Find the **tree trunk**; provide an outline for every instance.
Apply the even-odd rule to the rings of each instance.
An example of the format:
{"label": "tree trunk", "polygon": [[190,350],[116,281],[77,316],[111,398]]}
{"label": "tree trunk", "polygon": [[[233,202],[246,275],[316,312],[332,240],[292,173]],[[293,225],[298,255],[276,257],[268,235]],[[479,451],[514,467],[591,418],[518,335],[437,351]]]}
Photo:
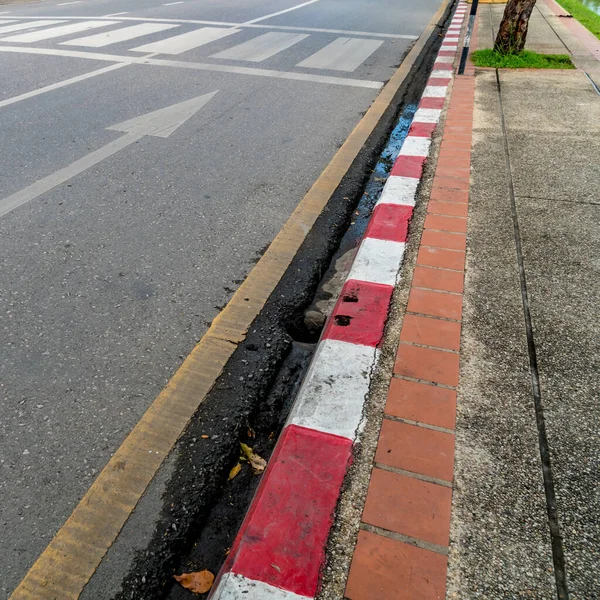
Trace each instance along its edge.
{"label": "tree trunk", "polygon": [[508,0],[496,39],[494,49],[504,54],[515,54],[520,52],[524,49],[528,27],[528,22],[536,0]]}

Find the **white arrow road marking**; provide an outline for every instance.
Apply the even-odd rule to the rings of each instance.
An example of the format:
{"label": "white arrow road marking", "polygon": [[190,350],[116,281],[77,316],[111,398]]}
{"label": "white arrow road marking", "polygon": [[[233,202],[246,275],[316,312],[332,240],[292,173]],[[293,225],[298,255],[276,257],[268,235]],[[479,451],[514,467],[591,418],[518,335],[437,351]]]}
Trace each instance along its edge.
{"label": "white arrow road marking", "polygon": [[110,127],[107,129],[125,132],[127,135],[121,137],[48,176],[0,201],[0,217],[25,204],[60,185],[109,157],[145,136],[150,135],[165,138],[170,135],[201,108],[208,103],[217,92],[215,91],[141,116]]}

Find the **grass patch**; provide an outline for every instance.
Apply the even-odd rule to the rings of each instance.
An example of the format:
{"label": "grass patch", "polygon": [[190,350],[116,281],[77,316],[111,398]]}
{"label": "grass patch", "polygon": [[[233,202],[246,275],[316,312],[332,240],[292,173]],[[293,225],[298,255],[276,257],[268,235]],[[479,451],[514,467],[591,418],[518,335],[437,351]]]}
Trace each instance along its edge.
{"label": "grass patch", "polygon": [[577,0],[557,0],[557,2],[592,33],[598,38],[600,39],[600,16],[593,11],[582,4]]}
{"label": "grass patch", "polygon": [[541,54],[526,50],[518,54],[505,54],[497,52],[492,49],[484,49],[473,52],[472,59],[475,65],[479,67],[504,68],[559,69],[573,69],[575,68],[569,56],[565,54]]}

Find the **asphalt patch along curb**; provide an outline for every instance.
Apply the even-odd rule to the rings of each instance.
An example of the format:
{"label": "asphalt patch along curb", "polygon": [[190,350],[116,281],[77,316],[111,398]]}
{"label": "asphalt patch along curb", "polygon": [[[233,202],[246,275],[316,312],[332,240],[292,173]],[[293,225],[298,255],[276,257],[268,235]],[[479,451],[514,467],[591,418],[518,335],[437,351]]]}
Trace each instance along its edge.
{"label": "asphalt patch along curb", "polygon": [[[439,44],[439,34],[450,12],[450,5],[443,3],[426,36],[408,74],[339,186],[334,193],[267,303],[248,331],[246,339],[239,344],[226,368],[205,400],[196,411],[174,450],[178,457],[164,497],[162,514],[147,547],[139,552],[116,597],[120,599],[162,598],[168,595],[173,583],[172,575],[195,560],[187,556],[199,539],[207,520],[226,484],[230,468],[236,463],[239,452],[238,440],[244,436],[250,420],[269,392],[293,344],[289,329],[310,303],[321,278],[349,224],[370,173],[404,104],[418,99],[413,90],[422,88]],[[221,523],[222,529],[229,530],[232,541],[244,514],[243,509],[237,522]],[[224,556],[212,557],[207,567],[218,571]],[[197,442],[201,435],[209,435],[210,445]],[[248,504],[255,489],[249,486]],[[245,499],[240,496],[237,501],[243,507]],[[270,450],[260,455],[268,457]]]}
{"label": "asphalt patch along curb", "polygon": [[[458,34],[451,30],[446,34],[408,134],[376,206],[338,301],[326,324],[314,357],[249,511],[232,548],[211,598],[221,600],[273,598],[279,600],[305,600],[314,598],[318,592],[321,567],[337,501],[352,454],[353,445],[361,428],[364,402],[368,395],[372,372],[376,367],[390,302],[401,266],[418,186],[429,151],[433,133],[439,121],[453,73],[453,65],[458,48]],[[452,25],[462,25],[466,12],[466,3],[460,1]]]}

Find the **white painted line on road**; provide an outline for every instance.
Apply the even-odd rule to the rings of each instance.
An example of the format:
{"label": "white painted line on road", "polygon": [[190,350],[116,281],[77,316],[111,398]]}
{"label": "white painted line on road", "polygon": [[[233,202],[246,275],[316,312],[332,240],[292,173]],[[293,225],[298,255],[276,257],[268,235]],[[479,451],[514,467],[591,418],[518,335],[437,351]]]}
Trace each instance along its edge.
{"label": "white painted line on road", "polygon": [[73,1],[61,3],[60,3],[55,6],[63,6],[67,5],[76,4],[81,2],[81,0],[73,0]]}
{"label": "white painted line on road", "polygon": [[4,18],[0,19],[0,24],[5,24],[16,23],[17,21],[17,20],[13,18],[11,19],[7,19]]}
{"label": "white painted line on road", "polygon": [[168,38],[131,49],[134,52],[151,52],[161,54],[169,54],[174,55],[183,53],[190,50],[223,38],[241,31],[240,29],[222,28],[206,27]]}
{"label": "white painted line on road", "polygon": [[260,62],[265,60],[309,37],[309,34],[301,34],[277,32],[268,32],[231,48],[215,54],[211,56],[211,58],[235,60],[251,62]]}
{"label": "white painted line on road", "polygon": [[255,19],[244,22],[245,25],[256,23],[277,16],[290,12],[319,1],[320,0],[309,0],[303,3],[283,10],[260,17]]}
{"label": "white painted line on road", "polygon": [[0,27],[0,35],[7,33],[10,33],[16,31],[20,31],[40,27],[64,23],[64,20],[41,20],[39,21],[33,21]]}
{"label": "white painted line on road", "polygon": [[149,65],[213,72],[233,73],[243,75],[298,81],[310,82],[334,85],[378,90],[383,86],[383,82],[370,80],[364,80],[351,78],[292,72],[228,65],[223,65],[142,57],[138,58],[129,56],[81,51],[64,50],[60,49],[12,46],[0,46],[0,52],[32,54],[50,56],[70,57],[130,64]]}
{"label": "white painted line on road", "polygon": [[185,3],[182,1],[178,1],[176,2],[166,3],[162,5],[164,6],[170,6]]}
{"label": "white painted line on road", "polygon": [[110,25],[118,24],[118,21],[87,21],[85,22],[69,24],[42,30],[38,30],[7,37],[1,40],[4,41],[26,43],[31,43],[65,36],[96,28],[103,27]]}
{"label": "white painted line on road", "polygon": [[127,12],[121,12],[104,15],[102,16],[105,17],[111,17],[123,15],[129,14],[129,12],[125,11]]}
{"label": "white painted line on road", "polygon": [[[70,78],[17,96],[0,101],[0,108],[37,96],[41,94],[53,91],[105,73],[131,65],[133,63],[119,62],[118,63]],[[139,59],[153,58],[156,54],[149,54]]]}
{"label": "white painted line on road", "polygon": [[179,25],[172,24],[145,23],[130,26],[111,31],[79,38],[60,43],[63,45],[68,45],[88,47],[102,47],[144,36],[154,33],[180,27]]}
{"label": "white painted line on road", "polygon": [[122,123],[109,127],[108,129],[125,132],[126,134],[79,159],[67,166],[39,180],[33,184],[5,198],[0,201],[0,217],[48,192],[137,141],[147,135],[165,138],[170,135],[212,99],[217,92],[215,91],[198,97],[139,116]]}
{"label": "white painted line on road", "polygon": [[12,12],[10,11],[2,11],[1,13],[0,11],[0,15],[3,14],[9,14]]}
{"label": "white painted line on road", "polygon": [[340,37],[306,59],[297,64],[298,67],[347,71],[353,71],[384,43],[380,40],[375,40]]}
{"label": "white painted line on road", "polygon": [[127,63],[118,63],[112,65],[59,82],[10,98],[0,101],[0,108],[34,97],[41,94],[65,87],[96,76],[127,66]]}
{"label": "white painted line on road", "polygon": [[[332,29],[328,29],[304,27],[297,27],[281,25],[255,24],[201,20],[194,20],[173,18],[133,17],[122,17],[122,20],[150,22],[159,22],[180,23],[197,24],[210,26],[265,29],[269,29],[287,31],[293,31],[315,33],[328,33],[340,35],[377,37],[388,39],[397,39],[414,40],[418,39],[418,35],[396,34]],[[91,17],[71,16],[61,16],[60,19],[75,20],[81,20],[88,19]],[[44,18],[46,17],[40,16],[34,18]],[[100,19],[105,17],[96,17]]]}

